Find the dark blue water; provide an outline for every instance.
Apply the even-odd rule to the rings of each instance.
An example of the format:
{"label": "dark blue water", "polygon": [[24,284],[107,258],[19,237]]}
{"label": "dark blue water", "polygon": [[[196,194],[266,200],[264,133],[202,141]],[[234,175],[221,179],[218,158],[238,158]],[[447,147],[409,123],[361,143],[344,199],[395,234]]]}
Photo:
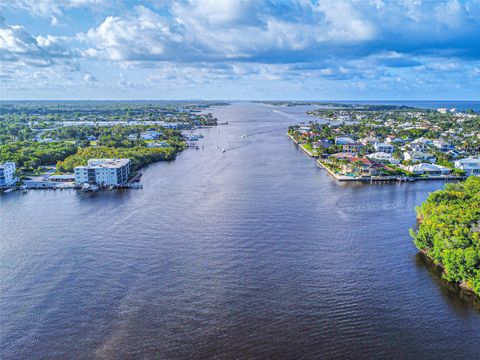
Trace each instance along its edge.
{"label": "dark blue water", "polygon": [[415,222],[415,206],[443,184],[436,182],[379,185],[343,184],[333,181],[285,137],[286,126],[303,121],[302,108],[278,108],[256,104],[236,104],[214,110],[219,119],[230,124],[206,130],[199,151],[186,151],[175,162],[154,164],[143,173],[144,190],[118,191],[89,194],[72,191],[13,193],[0,197],[0,346],[2,359],[89,359],[93,358],[178,359],[334,359],[479,359],[480,314],[471,301],[448,288],[420,259],[407,231]]}

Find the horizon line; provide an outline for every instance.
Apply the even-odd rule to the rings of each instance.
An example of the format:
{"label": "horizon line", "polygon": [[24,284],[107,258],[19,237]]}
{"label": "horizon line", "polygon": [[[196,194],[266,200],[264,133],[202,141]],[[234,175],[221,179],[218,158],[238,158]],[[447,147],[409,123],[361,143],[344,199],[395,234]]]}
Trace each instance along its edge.
{"label": "horizon line", "polygon": [[408,101],[413,102],[428,102],[426,101],[435,102],[480,102],[480,99],[476,100],[470,99],[397,99],[220,99],[222,98],[214,99],[184,98],[182,99],[0,99],[0,102],[15,101],[229,101],[240,102],[238,101],[253,102],[266,101],[271,102],[278,101],[301,102],[327,102],[356,101],[360,102],[371,101],[385,102],[389,101],[404,102]]}

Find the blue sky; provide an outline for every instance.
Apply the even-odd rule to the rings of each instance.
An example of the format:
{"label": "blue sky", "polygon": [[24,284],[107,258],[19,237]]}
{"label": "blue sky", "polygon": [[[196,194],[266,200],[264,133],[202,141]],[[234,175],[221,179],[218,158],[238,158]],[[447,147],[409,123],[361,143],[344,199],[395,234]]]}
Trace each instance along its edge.
{"label": "blue sky", "polygon": [[5,99],[306,99],[331,100],[354,99],[453,99],[480,100],[480,0],[457,1],[385,0],[288,1],[188,0],[182,1],[54,0],[10,0],[0,2],[1,21],[0,34],[0,98]]}

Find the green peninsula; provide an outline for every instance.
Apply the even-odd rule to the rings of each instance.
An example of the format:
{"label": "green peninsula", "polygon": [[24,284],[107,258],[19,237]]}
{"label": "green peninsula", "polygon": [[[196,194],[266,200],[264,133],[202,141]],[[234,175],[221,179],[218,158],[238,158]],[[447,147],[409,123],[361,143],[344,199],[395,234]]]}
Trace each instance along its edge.
{"label": "green peninsula", "polygon": [[458,283],[463,287],[471,290],[480,297],[480,178],[471,176],[464,182],[453,184],[447,184],[444,189],[431,193],[425,202],[417,208],[417,214],[419,225],[417,230],[411,230],[411,234],[418,249],[419,249],[444,269],[444,278],[449,281]]}

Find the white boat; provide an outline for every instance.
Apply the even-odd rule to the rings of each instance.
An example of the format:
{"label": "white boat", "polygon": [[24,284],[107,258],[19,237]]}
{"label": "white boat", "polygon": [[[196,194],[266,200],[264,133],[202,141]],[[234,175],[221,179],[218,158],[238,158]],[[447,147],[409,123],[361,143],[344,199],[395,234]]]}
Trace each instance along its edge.
{"label": "white boat", "polygon": [[96,185],[92,184],[84,183],[81,189],[82,192],[95,192],[99,191],[99,187]]}
{"label": "white boat", "polygon": [[222,153],[225,153],[226,151],[227,150],[223,148],[222,151]]}

